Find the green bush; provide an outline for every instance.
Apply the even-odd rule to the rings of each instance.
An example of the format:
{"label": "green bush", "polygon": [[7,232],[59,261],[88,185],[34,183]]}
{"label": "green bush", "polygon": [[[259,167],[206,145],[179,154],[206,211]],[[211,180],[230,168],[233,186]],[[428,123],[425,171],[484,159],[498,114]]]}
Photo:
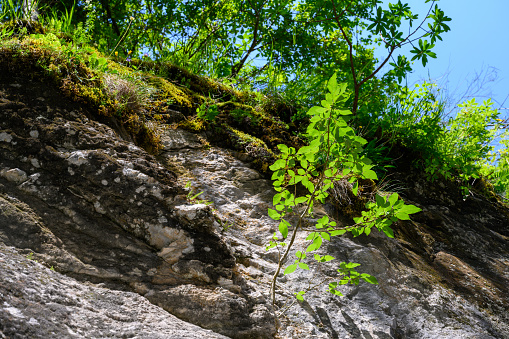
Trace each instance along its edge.
{"label": "green bush", "polygon": [[[431,180],[435,179],[440,175],[447,179],[458,178],[465,184],[470,178],[478,178],[484,173],[490,173],[485,164],[492,158],[493,145],[500,127],[499,112],[492,108],[493,103],[489,100],[479,104],[473,99],[458,105],[459,110],[455,116],[447,119],[445,112],[446,103],[440,96],[440,89],[434,84],[426,82],[421,85],[417,85],[413,90],[401,86],[396,92],[384,113],[377,117],[371,130],[381,129],[385,139],[389,139],[393,143],[399,143],[420,154],[420,158],[414,159],[414,165],[425,170]],[[508,181],[502,179],[504,171],[500,167],[500,171],[490,170],[499,173],[498,186]]]}

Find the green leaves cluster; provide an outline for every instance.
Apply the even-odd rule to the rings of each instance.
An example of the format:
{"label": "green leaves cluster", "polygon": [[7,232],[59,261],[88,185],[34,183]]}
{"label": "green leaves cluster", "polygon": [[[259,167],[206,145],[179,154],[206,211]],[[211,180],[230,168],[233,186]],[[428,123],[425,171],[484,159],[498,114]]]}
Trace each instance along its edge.
{"label": "green leaves cluster", "polygon": [[215,104],[210,104],[204,103],[198,108],[197,109],[197,117],[208,121],[214,121],[217,115],[220,113],[217,105]]}
{"label": "green leaves cluster", "polygon": [[[103,54],[113,53],[118,45],[120,55],[127,55],[127,51],[132,51],[132,58],[147,53],[157,61],[168,61],[187,68],[193,72],[219,78],[229,77],[240,87],[245,82],[273,93],[287,91],[291,102],[295,101],[308,105],[324,92],[320,85],[336,71],[339,81],[346,83],[353,95],[347,105],[356,114],[358,109],[370,111],[390,87],[396,77],[400,82],[407,72],[411,71],[410,58],[420,60],[425,64],[429,57],[434,57],[434,45],[449,28],[447,24],[450,19],[437,6],[435,1],[430,1],[429,12],[420,14],[413,12],[408,3],[383,4],[382,0],[291,0],[277,1],[257,0],[247,1],[227,0],[223,1],[209,0],[144,0],[91,0],[77,3],[70,9],[63,2],[40,8],[41,16],[51,17],[55,13],[61,13],[66,31],[86,20],[85,33]],[[381,46],[388,54],[379,62],[374,57],[373,46]],[[403,55],[396,56],[394,51],[407,44],[413,47],[408,58]],[[374,77],[390,60],[392,67],[385,77]],[[299,81],[289,82],[291,78],[298,74]]]}
{"label": "green leaves cluster", "polygon": [[[470,177],[479,178],[479,170],[484,160],[488,158],[490,153],[494,150],[493,142],[497,134],[501,127],[498,110],[492,108],[493,102],[490,100],[485,101],[481,104],[477,103],[474,98],[459,105],[460,110],[456,116],[448,121],[445,127],[446,129],[438,141],[438,150],[443,160],[443,163],[447,163],[449,168],[459,169],[459,176],[464,179],[469,179]],[[436,171],[441,171],[439,166],[432,168]]]}
{"label": "green leaves cluster", "polygon": [[[507,203],[508,199],[509,193],[509,139],[508,141],[509,133],[505,132],[502,136],[503,139],[499,142],[504,146],[496,152],[491,152],[489,156],[482,166],[481,171],[482,175],[489,180],[489,181],[493,186],[494,192],[503,197]],[[505,122],[501,121],[499,122],[503,123]]]}
{"label": "green leaves cluster", "polygon": [[[280,254],[279,265],[272,282],[272,298],[275,302],[275,283],[282,266],[286,261],[295,240],[296,235],[303,226],[304,219],[312,215],[315,203],[324,203],[335,181],[348,180],[353,186],[353,194],[358,195],[358,179],[363,178],[376,180],[377,176],[369,159],[363,155],[363,146],[367,141],[356,134],[348,124],[352,112],[343,108],[348,97],[345,84],[338,84],[335,74],[327,84],[328,92],[320,106],[314,106],[308,112],[310,123],[307,129],[309,144],[298,149],[281,144],[277,146],[281,152],[280,158],[270,168],[273,172],[272,178],[274,188],[277,192],[273,198],[274,209],[269,209],[268,213],[271,218],[279,222],[279,236],[276,232],[266,249],[277,248]],[[295,262],[285,268],[284,274],[289,274],[299,269],[309,270],[309,265],[302,261],[307,258],[307,254],[320,250],[324,242],[350,231],[356,236],[364,233],[368,235],[373,225],[391,237],[393,233],[389,226],[399,219],[409,220],[408,215],[420,211],[417,207],[404,204],[395,193],[386,198],[377,194],[376,202],[366,204],[368,210],[363,212],[362,217],[355,218],[356,225],[342,227],[325,216],[316,221],[314,231],[309,232],[306,239],[309,243],[305,252],[297,251]],[[342,279],[329,285],[329,291],[338,295],[337,286],[350,282],[356,284],[362,279],[370,283],[376,283],[376,279],[368,274],[360,274],[353,269],[359,264],[346,264],[342,263],[337,271]],[[319,263],[335,260],[332,256],[313,253],[313,259]],[[294,226],[291,238],[289,233],[292,226],[289,221],[291,216],[298,216],[298,222]],[[302,195],[297,194],[297,184],[306,188],[307,193]],[[299,299],[306,293],[302,291],[296,294]]]}
{"label": "green leaves cluster", "polygon": [[375,198],[375,202],[368,202],[366,205],[367,211],[361,211],[362,216],[360,217],[354,218],[356,225],[361,225],[350,229],[354,237],[364,234],[369,235],[372,227],[376,227],[380,231],[384,232],[388,237],[393,238],[394,236],[393,231],[390,227],[393,223],[399,220],[410,220],[409,215],[420,211],[421,209],[413,205],[406,205],[399,197],[397,193],[393,193],[392,195],[384,196],[376,194]]}
{"label": "green leaves cluster", "polygon": [[348,263],[342,262],[339,264],[340,268],[338,270],[342,277],[339,281],[329,283],[328,287],[328,291],[334,295],[343,296],[343,294],[338,290],[338,286],[345,285],[349,283],[351,284],[358,285],[361,279],[371,284],[379,284],[376,278],[366,273],[358,273],[354,268],[361,265],[357,263]]}
{"label": "green leaves cluster", "polygon": [[434,180],[439,174],[447,179],[456,178],[467,180],[471,177],[479,178],[482,173],[481,168],[492,158],[494,149],[494,142],[504,127],[503,121],[499,119],[500,113],[492,107],[493,103],[489,100],[479,103],[472,99],[458,105],[459,110],[455,116],[450,118],[446,118],[446,102],[441,96],[441,89],[432,83],[425,82],[412,89],[405,87],[400,87],[385,111],[380,115],[371,117],[376,126],[381,127],[387,138],[392,138],[394,142],[400,142],[421,155],[420,159],[415,159],[417,165],[423,168],[429,175]]}
{"label": "green leaves cluster", "polygon": [[[469,193],[469,183],[482,177],[494,184],[496,193],[508,192],[509,180],[507,160],[507,141],[501,140],[499,144],[506,145],[495,152],[497,142],[507,127],[507,122],[500,118],[500,112],[493,108],[493,102],[489,100],[479,103],[474,99],[468,100],[458,105],[456,115],[450,118],[446,112],[447,103],[443,96],[443,90],[433,83],[425,82],[412,88],[398,86],[386,108],[382,112],[368,116],[373,128],[367,133],[372,135],[377,128],[384,132],[382,138],[393,144],[402,144],[413,151],[414,165],[427,173],[429,179],[434,180],[440,177],[461,182],[464,195]],[[364,124],[370,123],[365,120],[357,123]],[[373,151],[366,154],[372,155]]]}

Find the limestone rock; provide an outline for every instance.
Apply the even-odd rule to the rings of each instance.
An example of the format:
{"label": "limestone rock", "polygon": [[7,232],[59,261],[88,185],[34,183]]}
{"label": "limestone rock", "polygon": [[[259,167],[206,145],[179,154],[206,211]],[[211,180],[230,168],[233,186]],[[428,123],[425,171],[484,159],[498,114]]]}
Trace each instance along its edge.
{"label": "limestone rock", "polygon": [[137,338],[141,339],[150,338],[181,339],[228,338],[224,336],[183,321],[152,304],[145,298],[133,292],[119,291],[82,283],[74,279],[50,270],[42,265],[21,255],[13,248],[0,244],[0,338]]}
{"label": "limestone rock", "polygon": [[[5,103],[14,97],[28,104],[0,110],[0,241],[28,253],[32,251],[35,259],[70,277],[93,283],[101,283],[104,287],[150,295],[150,301],[168,310],[174,310],[174,305],[165,305],[165,300],[174,303],[176,299],[153,291],[169,291],[181,285],[200,285],[200,296],[207,300],[209,294],[212,299],[218,295],[217,289],[229,288],[220,293],[222,304],[237,303],[243,305],[235,316],[246,320],[242,323],[242,335],[257,337],[263,327],[266,334],[275,332],[273,316],[259,301],[250,299],[251,291],[235,271],[235,257],[219,232],[209,206],[187,204],[184,188],[177,182],[177,176],[155,158],[129,141],[121,138],[114,130],[103,123],[90,119],[91,114],[85,109],[62,98],[56,89],[45,88],[24,78],[17,79],[24,86],[14,88],[5,85],[0,75],[0,95]],[[197,318],[189,317],[190,321],[205,326],[214,323],[214,331],[235,336],[234,323],[226,312],[218,312],[213,304]],[[179,310],[189,315],[197,307],[183,298]],[[260,307],[266,310],[267,317],[258,317]],[[36,99],[44,95],[44,101]]]}
{"label": "limestone rock", "polygon": [[[280,288],[278,292],[280,305],[293,302],[293,294],[320,280],[331,281],[336,275],[338,261],[360,262],[359,271],[375,275],[380,285],[343,286],[342,291],[345,297],[338,297],[328,293],[325,286],[307,293],[305,302],[293,304],[283,319],[278,335],[285,338],[508,338],[509,332],[509,210],[480,197],[463,200],[457,188],[431,187],[425,179],[411,174],[399,174],[406,189],[401,195],[409,202],[422,208],[423,212],[414,216],[412,222],[401,222],[394,226],[397,239],[391,239],[375,231],[369,236],[355,238],[344,236],[324,245],[324,251],[337,258],[319,268],[311,262],[311,272],[301,270],[279,279]],[[166,148],[163,156],[179,162],[191,172],[193,188],[204,193],[199,197],[212,202],[228,227],[225,235],[237,259],[239,269],[252,287],[266,297],[277,260],[277,252],[266,252],[264,247],[277,229],[277,223],[268,218],[267,209],[271,204],[273,193],[270,181],[263,179],[245,163],[235,158],[232,153],[218,148],[203,149],[188,147],[184,152],[182,148]],[[305,234],[297,238],[295,251],[306,249]],[[336,216],[334,206],[325,205],[321,212]],[[186,138],[186,133],[169,131],[173,139]]]}
{"label": "limestone rock", "polygon": [[[185,131],[170,129],[160,130],[164,149],[157,157],[151,156],[128,140],[122,139],[116,131],[83,107],[63,100],[58,92],[22,78],[3,78],[0,71],[0,193],[0,241],[17,250],[0,245],[0,328],[4,336],[105,337],[124,336],[158,338],[218,338],[224,335],[234,338],[273,338],[289,338],[509,338],[509,209],[476,193],[464,200],[454,183],[431,184],[416,173],[394,173],[392,178],[400,183],[403,198],[424,211],[394,225],[395,239],[376,232],[355,238],[345,235],[325,244],[322,249],[338,259],[319,266],[310,261],[311,272],[301,270],[278,279],[277,307],[288,306],[285,316],[277,319],[268,301],[269,284],[277,266],[278,252],[264,249],[279,225],[266,215],[274,193],[271,184],[245,162],[246,157],[217,147],[203,146],[201,137]],[[342,287],[343,298],[326,293],[326,285],[309,291],[304,302],[295,302],[294,293],[318,282],[335,281],[340,261],[361,263],[359,270],[376,276],[380,285],[362,284]],[[315,217],[327,213],[341,224],[348,221],[331,202],[319,207]],[[296,238],[294,251],[306,249],[306,233]],[[189,195],[203,192],[198,198],[213,205],[189,203]],[[60,273],[52,272],[26,259],[27,255]],[[177,321],[170,313],[203,329]],[[189,181],[194,193],[183,188]],[[7,86],[12,82],[24,84],[20,87]]]}

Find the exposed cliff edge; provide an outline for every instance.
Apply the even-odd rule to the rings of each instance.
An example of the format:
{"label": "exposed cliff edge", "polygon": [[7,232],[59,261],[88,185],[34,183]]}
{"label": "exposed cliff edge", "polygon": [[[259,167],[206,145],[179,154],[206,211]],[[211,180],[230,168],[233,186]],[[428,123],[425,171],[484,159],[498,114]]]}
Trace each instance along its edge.
{"label": "exposed cliff edge", "polygon": [[[399,222],[395,229],[396,239],[390,239],[375,232],[368,237],[343,237],[328,244],[326,250],[340,260],[360,262],[364,271],[377,277],[379,285],[344,286],[342,298],[317,291],[308,292],[305,302],[292,305],[286,315],[277,321],[267,298],[269,282],[277,261],[276,253],[264,248],[277,226],[266,214],[273,195],[271,183],[253,167],[261,167],[244,161],[248,156],[210,145],[205,141],[210,132],[199,135],[180,129],[160,129],[162,150],[155,157],[137,146],[109,120],[101,118],[84,105],[73,102],[51,84],[2,68],[0,79],[0,243],[0,337],[15,338],[70,337],[203,338],[270,338],[275,336],[287,338],[509,338],[509,209],[476,194],[463,201],[458,188],[451,184],[429,183],[417,173],[400,171],[393,174],[405,199],[423,209],[411,222]],[[281,279],[281,300],[308,286],[309,280],[320,281],[334,274],[335,260],[314,273],[301,272]],[[184,186],[189,180],[195,192],[205,192],[198,198],[214,203],[210,205],[190,203]],[[321,213],[337,214],[334,206],[325,205]],[[28,261],[28,256],[57,272]]]}

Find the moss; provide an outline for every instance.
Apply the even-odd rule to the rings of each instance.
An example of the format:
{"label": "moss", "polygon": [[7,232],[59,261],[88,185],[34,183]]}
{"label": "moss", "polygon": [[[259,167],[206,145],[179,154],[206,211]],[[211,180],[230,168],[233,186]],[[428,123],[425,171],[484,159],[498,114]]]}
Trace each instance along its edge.
{"label": "moss", "polygon": [[[0,68],[5,68],[12,72],[20,71],[33,77],[50,79],[68,97],[89,107],[91,112],[99,118],[109,117],[104,121],[116,129],[118,124],[142,147],[152,153],[160,149],[157,136],[151,124],[156,121],[175,124],[189,131],[196,132],[204,132],[211,143],[243,152],[258,160],[257,166],[265,172],[274,156],[273,151],[277,151],[277,144],[282,143],[298,147],[299,140],[289,134],[284,123],[268,114],[259,107],[254,107],[246,103],[259,103],[262,97],[253,93],[241,92],[211,79],[195,75],[183,68],[167,63],[157,63],[153,61],[133,59],[129,66],[136,66],[135,70],[121,63],[121,58],[105,56],[92,47],[84,46],[78,49],[70,41],[50,32],[45,35],[29,36],[21,40],[16,38],[0,42]],[[194,117],[197,107],[206,102],[211,102],[216,105],[220,113],[213,121],[206,121]]]}
{"label": "moss", "polygon": [[232,100],[239,100],[244,97],[239,91],[206,77],[195,75],[184,68],[166,62],[156,63],[149,61],[133,60],[133,66],[149,69],[155,74],[168,80],[176,82],[178,85],[186,87],[192,92],[203,96],[216,98],[227,101]]}
{"label": "moss", "polygon": [[255,159],[252,163],[253,168],[258,171],[264,175],[272,175],[272,171],[269,168],[273,162],[273,161],[259,159]]}
{"label": "moss", "polygon": [[283,98],[278,94],[271,94],[266,97],[262,104],[262,109],[266,112],[270,113],[271,115],[279,117],[283,122],[288,123],[292,123],[292,117],[303,107],[299,107],[289,102]]}
{"label": "moss", "polygon": [[[101,54],[92,48],[83,49],[84,52],[69,50],[62,47],[57,37],[51,33],[45,36],[35,36],[27,37],[22,40],[14,39],[0,44],[0,68],[12,73],[17,73],[21,72],[35,78],[49,78],[68,97],[72,100],[87,105],[98,117],[104,115],[118,120],[139,146],[151,153],[155,153],[161,148],[159,139],[154,129],[147,126],[147,119],[141,119],[138,114],[144,104],[142,103],[132,107],[128,105],[120,105],[117,97],[107,91],[101,80],[101,72],[88,67],[83,60],[87,60],[90,54],[97,58],[104,58]],[[120,65],[109,63],[117,73],[127,74],[134,72]],[[125,84],[134,88],[137,84],[133,82]]]}
{"label": "moss", "polygon": [[169,107],[177,107],[184,111],[183,113],[189,112],[192,108],[192,104],[191,95],[184,90],[179,88],[174,84],[167,80],[163,78],[154,76],[146,73],[147,78],[147,82],[154,86],[158,91],[156,100],[159,104],[157,105],[160,107],[165,105]]}
{"label": "moss", "polygon": [[361,212],[366,210],[366,203],[374,200],[374,196],[377,190],[377,187],[374,181],[370,179],[358,179],[358,184],[359,186],[357,195],[353,194],[352,185],[348,182],[348,178],[343,178],[343,179],[335,182],[333,187],[329,191],[329,200],[333,207],[337,219],[340,219],[340,216],[346,217],[349,220],[354,217],[361,217]]}
{"label": "moss", "polygon": [[473,188],[474,189],[482,195],[492,202],[498,202],[502,204],[505,204],[503,198],[499,195],[495,193],[495,189],[493,185],[483,177],[480,178],[471,180],[472,182],[471,184]]}
{"label": "moss", "polygon": [[203,131],[207,128],[207,123],[205,120],[195,117],[194,118],[185,120],[179,123],[178,126],[184,129],[195,133]]}
{"label": "moss", "polygon": [[160,135],[155,132],[155,128],[150,128],[145,122],[140,119],[138,115],[133,114],[125,121],[124,125],[130,134],[134,136],[134,140],[136,144],[144,148],[148,153],[153,154],[158,154],[162,147],[160,140]]}
{"label": "moss", "polygon": [[231,101],[228,101],[224,102],[218,103],[218,107],[224,110],[230,111],[236,109],[241,109],[247,111],[254,111],[253,107],[249,105],[244,104],[237,102]]}
{"label": "moss", "polygon": [[14,35],[23,36],[21,35],[38,34],[42,34],[46,33],[46,31],[42,24],[36,21],[22,20],[11,20],[0,24],[0,30],[13,31]]}
{"label": "moss", "polygon": [[255,147],[262,147],[266,148],[266,146],[264,142],[257,138],[243,132],[235,129],[233,128],[228,128],[228,130],[234,133],[234,134],[238,139],[241,144],[249,144]]}
{"label": "moss", "polygon": [[263,116],[260,112],[256,111],[252,106],[232,101],[228,101],[226,102],[218,103],[217,106],[220,111],[229,117],[229,123],[235,125],[240,125],[239,127],[247,124],[251,126],[259,125],[261,121],[268,118]]}
{"label": "moss", "polygon": [[227,132],[229,132],[231,139],[233,144],[238,144],[239,148],[245,151],[249,155],[255,158],[274,158],[274,154],[267,146],[263,141],[258,138],[228,126],[224,126]]}

